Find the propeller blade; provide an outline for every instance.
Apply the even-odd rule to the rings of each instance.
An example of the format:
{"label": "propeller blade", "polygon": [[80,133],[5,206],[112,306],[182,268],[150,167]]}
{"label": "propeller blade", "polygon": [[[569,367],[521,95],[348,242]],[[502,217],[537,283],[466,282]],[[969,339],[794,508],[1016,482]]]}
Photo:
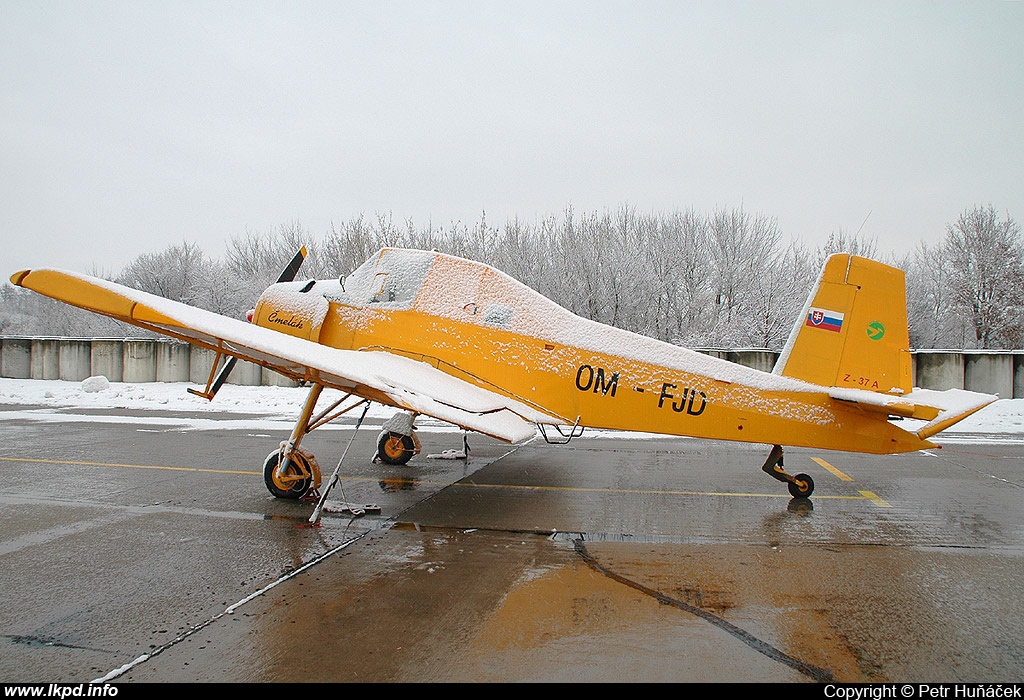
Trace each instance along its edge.
{"label": "propeller blade", "polygon": [[280,283],[293,281],[297,273],[307,254],[307,250],[304,245],[293,258],[281,274],[277,282]]}
{"label": "propeller blade", "polygon": [[[207,390],[203,391],[191,388],[186,388],[187,392],[205,399],[211,401],[226,381],[236,362],[237,358],[229,356],[214,380],[208,382]],[[211,378],[214,376],[211,371]]]}
{"label": "propeller blade", "polygon": [[229,357],[211,386],[210,392],[211,396],[215,395],[227,380],[237,361],[237,357]]}

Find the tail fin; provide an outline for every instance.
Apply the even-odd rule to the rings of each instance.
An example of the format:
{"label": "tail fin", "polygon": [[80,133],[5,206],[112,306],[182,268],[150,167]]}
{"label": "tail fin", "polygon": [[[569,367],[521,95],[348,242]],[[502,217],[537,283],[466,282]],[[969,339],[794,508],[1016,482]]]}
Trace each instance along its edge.
{"label": "tail fin", "polygon": [[861,389],[891,394],[905,394],[912,390],[911,360],[906,306],[905,275],[901,270],[869,259],[845,254],[834,254],[828,258],[772,373],[799,379],[823,386]]}

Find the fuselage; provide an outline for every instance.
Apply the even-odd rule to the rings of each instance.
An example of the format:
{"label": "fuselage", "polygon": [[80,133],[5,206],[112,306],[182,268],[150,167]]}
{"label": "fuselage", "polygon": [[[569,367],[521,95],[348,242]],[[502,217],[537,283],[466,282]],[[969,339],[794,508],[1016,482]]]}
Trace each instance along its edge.
{"label": "fuselage", "polygon": [[382,350],[421,360],[451,375],[524,402],[569,424],[608,429],[876,453],[915,451],[931,444],[891,424],[884,416],[829,397],[827,388],[753,369],[579,317],[508,276],[486,265],[433,252],[384,249],[344,280],[274,284],[261,298],[253,322],[332,347],[347,350]]}

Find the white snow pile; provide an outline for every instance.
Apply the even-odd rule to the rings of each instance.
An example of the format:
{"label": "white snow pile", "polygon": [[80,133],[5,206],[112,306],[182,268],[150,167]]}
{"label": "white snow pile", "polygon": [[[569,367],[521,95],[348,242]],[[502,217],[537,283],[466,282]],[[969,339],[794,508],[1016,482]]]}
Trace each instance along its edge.
{"label": "white snow pile", "polygon": [[110,388],[110,384],[105,376],[99,375],[101,376],[92,376],[84,380],[81,385],[82,392],[90,393],[95,393],[107,390]]}

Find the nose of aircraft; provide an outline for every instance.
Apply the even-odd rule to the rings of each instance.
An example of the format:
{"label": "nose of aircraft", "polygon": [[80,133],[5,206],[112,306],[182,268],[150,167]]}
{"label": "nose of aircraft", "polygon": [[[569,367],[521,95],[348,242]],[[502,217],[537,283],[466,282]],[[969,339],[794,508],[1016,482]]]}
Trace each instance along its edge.
{"label": "nose of aircraft", "polygon": [[261,295],[253,314],[252,323],[290,335],[316,342],[319,338],[320,329],[329,309],[329,302],[322,294],[316,293],[315,286],[310,288],[308,283],[292,282],[274,284]]}

